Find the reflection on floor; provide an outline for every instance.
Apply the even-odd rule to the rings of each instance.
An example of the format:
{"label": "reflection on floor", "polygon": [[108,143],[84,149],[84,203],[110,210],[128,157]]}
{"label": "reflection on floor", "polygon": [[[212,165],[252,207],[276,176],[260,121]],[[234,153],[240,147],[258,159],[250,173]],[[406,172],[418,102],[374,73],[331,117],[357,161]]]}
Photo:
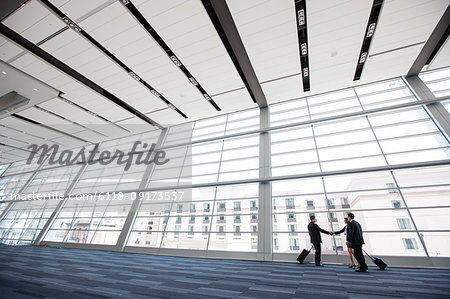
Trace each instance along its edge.
{"label": "reflection on floor", "polygon": [[328,298],[377,298],[381,296],[406,298],[450,298],[450,270],[400,269],[389,269],[384,272],[371,267],[368,273],[357,273],[343,266],[327,266],[323,268],[292,263],[284,263],[185,258],[86,250],[64,249],[37,247],[14,247],[0,246],[0,298],[111,298]]}

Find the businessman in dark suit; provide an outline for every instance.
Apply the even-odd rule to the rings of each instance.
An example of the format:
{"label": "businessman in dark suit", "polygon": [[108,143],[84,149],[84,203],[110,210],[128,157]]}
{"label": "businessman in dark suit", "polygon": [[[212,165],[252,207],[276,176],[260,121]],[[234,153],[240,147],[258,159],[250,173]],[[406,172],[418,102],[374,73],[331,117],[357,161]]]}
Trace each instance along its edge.
{"label": "businessman in dark suit", "polygon": [[347,229],[347,238],[348,246],[353,248],[354,252],[354,255],[358,262],[360,266],[355,272],[367,272],[368,267],[365,261],[364,256],[362,250],[362,246],[364,243],[361,226],[358,222],[354,220],[354,213],[348,213],[349,223]]}
{"label": "businessman in dark suit", "polygon": [[314,245],[315,253],[315,266],[323,266],[321,263],[321,242],[322,242],[320,233],[323,233],[331,235],[334,234],[320,228],[316,223],[317,220],[316,220],[315,216],[310,216],[311,221],[308,225],[308,231],[310,236],[310,240],[313,245]]}

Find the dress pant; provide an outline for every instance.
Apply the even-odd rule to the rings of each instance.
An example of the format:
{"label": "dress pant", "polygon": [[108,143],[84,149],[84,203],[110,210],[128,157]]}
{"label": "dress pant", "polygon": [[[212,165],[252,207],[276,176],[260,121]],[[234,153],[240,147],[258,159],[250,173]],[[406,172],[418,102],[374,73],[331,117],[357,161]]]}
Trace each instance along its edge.
{"label": "dress pant", "polygon": [[321,263],[321,244],[320,242],[318,243],[313,243],[315,251],[315,265],[320,265]]}
{"label": "dress pant", "polygon": [[361,269],[363,270],[367,270],[368,268],[367,263],[366,265],[362,249],[362,245],[354,245],[352,246],[354,250],[354,255],[359,264]]}

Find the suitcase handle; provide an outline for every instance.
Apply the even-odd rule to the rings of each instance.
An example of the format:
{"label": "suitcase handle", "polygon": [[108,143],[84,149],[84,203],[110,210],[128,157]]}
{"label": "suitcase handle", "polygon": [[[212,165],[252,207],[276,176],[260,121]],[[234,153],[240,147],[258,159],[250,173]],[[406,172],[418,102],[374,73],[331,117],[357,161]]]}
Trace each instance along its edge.
{"label": "suitcase handle", "polygon": [[363,248],[362,250],[372,261],[373,259],[373,257],[367,253]]}

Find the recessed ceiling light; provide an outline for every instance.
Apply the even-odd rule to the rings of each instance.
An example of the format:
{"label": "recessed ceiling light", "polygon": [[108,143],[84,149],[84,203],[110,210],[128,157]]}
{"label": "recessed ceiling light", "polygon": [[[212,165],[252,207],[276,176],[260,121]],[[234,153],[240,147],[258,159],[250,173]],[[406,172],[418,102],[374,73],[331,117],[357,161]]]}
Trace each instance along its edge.
{"label": "recessed ceiling light", "polygon": [[2,71],[2,74],[6,75],[6,72],[4,71]]}
{"label": "recessed ceiling light", "polygon": [[39,90],[35,88],[32,90],[37,91]]}

